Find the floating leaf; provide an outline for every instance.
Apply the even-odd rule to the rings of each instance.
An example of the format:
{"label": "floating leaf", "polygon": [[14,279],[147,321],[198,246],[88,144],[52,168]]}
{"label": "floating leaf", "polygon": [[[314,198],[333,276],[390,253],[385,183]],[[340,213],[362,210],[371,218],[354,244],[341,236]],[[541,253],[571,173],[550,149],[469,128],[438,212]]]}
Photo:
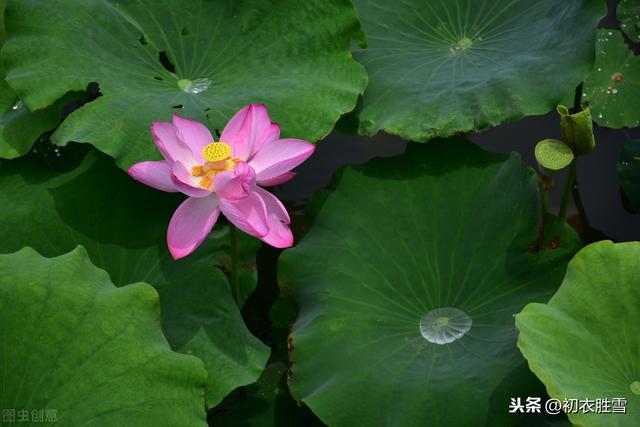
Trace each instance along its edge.
{"label": "floating leaf", "polygon": [[528,361],[531,369],[545,384],[550,395],[557,399],[609,399],[609,412],[613,409],[612,398],[626,398],[626,414],[569,412],[568,417],[574,424],[587,427],[638,426],[640,422],[640,309],[640,242],[617,244],[607,241],[602,241],[588,246],[578,253],[570,263],[560,289],[547,304],[529,304],[516,318],[516,324],[520,332],[518,346]]}
{"label": "floating leaf", "polygon": [[306,403],[324,422],[333,427],[361,425],[431,426],[514,425],[506,411],[509,396],[527,395],[529,374],[516,347],[516,334],[513,316],[529,301],[545,301],[558,287],[566,264],[579,246],[576,234],[567,229],[561,248],[529,254],[528,247],[534,241],[537,221],[536,180],[531,169],[523,165],[518,155],[508,157],[486,153],[462,139],[436,140],[426,145],[410,144],[407,154],[393,159],[377,159],[363,166],[344,169],[333,191],[312,202],[313,221],[307,235],[293,249],[283,252],[279,266],[281,286],[292,291],[299,305],[299,315],[292,331],[292,377],[289,382],[293,395]]}
{"label": "floating leaf", "polygon": [[387,1],[381,0],[354,0],[361,18],[368,42],[368,48],[356,50],[354,54],[369,72],[369,85],[364,95],[360,121],[360,133],[373,134],[381,129],[410,140],[424,141],[434,136],[450,135],[460,131],[479,130],[528,115],[546,113],[559,103],[564,93],[573,91],[589,72],[593,63],[593,47],[596,25],[605,13],[602,0],[494,0]]}
{"label": "floating leaf", "polygon": [[596,62],[592,72],[584,82],[583,103],[590,106],[593,119],[598,125],[611,128],[634,127],[640,125],[640,112],[637,101],[640,96],[640,60],[625,43],[621,32],[613,29],[599,29],[596,45]]}
{"label": "floating leaf", "polygon": [[543,170],[549,175],[565,168],[574,160],[574,154],[570,147],[562,141],[553,139],[545,139],[538,143],[535,148],[535,156],[538,163]]}
{"label": "floating leaf", "polygon": [[633,41],[640,44],[640,1],[636,0],[621,0],[617,6],[617,17],[621,24],[620,26],[626,35]]}
{"label": "floating leaf", "polygon": [[[24,155],[29,151],[38,138],[44,133],[55,128],[60,120],[63,102],[57,102],[54,106],[34,112],[30,112],[7,85],[3,79],[0,83],[0,158],[11,159]],[[0,63],[0,79],[4,75]]]}
{"label": "floating leaf", "polygon": [[105,272],[93,266],[82,247],[54,259],[44,258],[29,247],[10,255],[0,255],[0,334],[2,341],[0,375],[3,384],[0,396],[0,408],[26,412],[28,425],[49,424],[72,426],[88,425],[113,426],[156,426],[161,425],[206,426],[202,395],[207,375],[200,360],[172,352],[160,330],[158,293],[144,282],[117,288],[113,285]]}
{"label": "floating leaf", "polygon": [[169,120],[173,112],[206,122],[211,128],[221,129],[235,112],[248,103],[261,102],[267,104],[272,118],[280,123],[284,134],[315,141],[329,133],[340,114],[352,110],[366,83],[366,73],[350,56],[350,40],[361,35],[353,6],[345,0],[327,0],[319,2],[302,2],[295,0],[247,0],[238,2],[201,0],[88,1],[84,0],[10,0],[6,12],[9,38],[3,50],[9,72],[6,79],[31,109],[43,108],[71,90],[84,90],[90,82],[98,82],[103,96],[71,114],[53,136],[55,142],[63,144],[69,141],[88,142],[112,156],[122,168],[158,155],[151,141],[149,126],[153,120]]}
{"label": "floating leaf", "polygon": [[631,140],[626,143],[621,151],[617,166],[620,184],[624,193],[635,212],[640,214],[640,140]]}
{"label": "floating leaf", "polygon": [[587,154],[595,149],[596,145],[595,136],[593,130],[593,121],[589,107],[574,114],[570,114],[568,108],[563,105],[558,105],[557,110],[560,116],[560,123],[562,139],[577,156]]}
{"label": "floating leaf", "polygon": [[212,255],[218,246],[214,241],[205,243],[196,253],[180,261],[173,261],[166,247],[165,232],[172,212],[181,198],[148,188],[131,180],[125,173],[117,169],[109,158],[90,154],[77,169],[62,175],[53,175],[40,170],[24,159],[5,163],[0,174],[0,252],[12,252],[28,244],[48,257],[65,253],[78,244],[85,246],[94,264],[108,271],[113,281],[118,285],[144,280],[157,288],[162,306],[162,327],[172,347],[178,351],[194,354],[204,361],[209,374],[206,392],[207,405],[213,406],[235,387],[253,382],[259,377],[268,357],[268,349],[246,329],[230,291],[226,278],[216,265]]}
{"label": "floating leaf", "polygon": [[[38,137],[46,131],[54,129],[60,121],[62,104],[58,102],[52,107],[35,112],[30,112],[20,100],[16,94],[5,81],[6,72],[2,58],[0,56],[0,158],[11,159],[26,154]],[[5,42],[5,35],[3,14],[7,0],[0,0],[0,47]]]}

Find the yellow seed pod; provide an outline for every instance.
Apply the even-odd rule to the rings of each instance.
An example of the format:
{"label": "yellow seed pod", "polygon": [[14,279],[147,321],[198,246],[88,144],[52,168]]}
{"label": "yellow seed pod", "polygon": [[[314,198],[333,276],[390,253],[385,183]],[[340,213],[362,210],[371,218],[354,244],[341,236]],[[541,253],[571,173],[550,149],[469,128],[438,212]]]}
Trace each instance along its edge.
{"label": "yellow seed pod", "polygon": [[223,142],[215,142],[209,144],[205,146],[201,153],[204,159],[208,161],[213,162],[219,161],[227,159],[231,156],[232,151],[230,146]]}

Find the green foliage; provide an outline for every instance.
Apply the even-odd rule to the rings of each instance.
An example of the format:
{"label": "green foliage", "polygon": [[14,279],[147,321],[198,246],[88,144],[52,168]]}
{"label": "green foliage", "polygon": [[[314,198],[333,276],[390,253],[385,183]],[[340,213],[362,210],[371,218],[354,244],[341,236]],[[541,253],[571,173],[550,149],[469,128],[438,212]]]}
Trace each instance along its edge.
{"label": "green foliage", "polygon": [[588,246],[578,253],[569,265],[563,282],[559,290],[547,304],[529,304],[516,318],[516,324],[520,332],[518,346],[528,361],[531,369],[545,384],[550,396],[559,399],[581,399],[626,398],[626,414],[596,413],[575,413],[568,416],[574,424],[588,427],[637,426],[640,419],[640,351],[640,335],[637,330],[640,323],[640,242],[617,244],[607,241],[602,241]]}
{"label": "green foliage", "polygon": [[633,41],[640,44],[640,1],[636,0],[620,0],[617,7],[617,16],[621,24],[621,27],[625,34]]}
{"label": "green foliage", "polygon": [[619,176],[620,184],[625,195],[636,213],[640,213],[640,140],[631,140],[625,144],[620,154],[617,166]]}
{"label": "green foliage", "polygon": [[268,359],[268,349],[246,329],[225,278],[212,255],[219,245],[215,238],[204,244],[195,254],[177,262],[172,259],[166,247],[165,233],[170,217],[181,198],[148,188],[135,182],[104,156],[90,154],[81,165],[70,172],[60,175],[43,172],[26,159],[9,162],[0,169],[0,214],[0,253],[12,252],[29,245],[47,256],[58,256],[81,244],[86,248],[93,263],[107,271],[117,286],[144,280],[157,288],[162,306],[162,326],[172,348],[180,352],[193,354],[202,359],[209,374],[206,392],[207,406],[213,406],[235,387],[256,381]]}
{"label": "green foliage", "polygon": [[[46,131],[54,129],[60,121],[62,102],[57,102],[54,106],[35,112],[30,112],[19,99],[15,92],[11,89],[4,79],[6,74],[3,61],[0,56],[0,158],[11,159],[23,155],[28,152],[32,145],[39,136]],[[7,0],[0,0],[0,47],[5,43],[5,33],[3,15]]]}
{"label": "green foliage", "polygon": [[596,46],[596,62],[592,72],[585,80],[582,103],[591,107],[593,119],[598,125],[611,128],[636,127],[640,124],[640,109],[637,102],[640,95],[640,60],[625,43],[622,33],[614,29],[599,29]]}
{"label": "green foliage", "polygon": [[[10,255],[0,255],[0,335],[2,339],[0,374],[2,385],[0,409],[28,410],[28,419],[33,420],[32,411],[50,411],[47,424],[66,426],[95,425],[112,427],[127,425],[155,427],[161,425],[206,426],[202,399],[206,374],[200,360],[172,352],[160,330],[158,293],[144,282],[117,288],[112,284],[107,273],[93,266],[85,250],[81,246],[68,254],[52,259],[44,258],[29,247]],[[36,418],[32,425],[40,425]]]}
{"label": "green foliage", "polygon": [[98,82],[103,96],[71,114],[52,136],[59,145],[71,141],[90,143],[115,158],[120,167],[159,156],[150,141],[149,124],[155,120],[169,120],[173,112],[207,123],[213,129],[222,129],[232,114],[248,103],[261,102],[266,104],[274,120],[280,123],[284,134],[313,141],[325,137],[341,114],[351,110],[366,84],[365,71],[350,57],[350,40],[361,35],[353,6],[346,0],[326,0],[315,2],[302,2],[295,0],[251,0],[235,1],[184,0],[98,1],[74,0],[9,0],[6,13],[9,38],[2,51],[8,70],[7,80],[30,109],[39,109],[49,105],[69,91],[85,89],[90,82]]}
{"label": "green foliage", "polygon": [[[640,63],[633,42],[640,42],[640,0],[620,0],[617,11],[621,29],[596,29],[605,12],[604,0],[0,0],[0,409],[56,409],[59,425],[275,427],[328,426],[443,427],[532,427],[569,425],[566,416],[508,414],[509,397],[550,396],[560,399],[627,398],[627,415],[571,414],[571,422],[584,427],[640,425],[640,243],[598,242],[577,253],[582,241],[565,222],[572,197],[580,194],[576,184],[578,156],[597,157],[593,123],[611,128],[640,127]],[[319,141],[332,131],[372,135],[381,130],[421,144],[409,143],[406,154],[340,170],[333,184],[290,215],[298,246],[280,254],[249,235],[237,233],[238,258],[232,257],[229,231],[223,216],[196,252],[174,261],[167,248],[165,229],[184,195],[163,193],[138,183],[121,170],[137,162],[161,158],[148,130],[153,121],[170,121],[173,113],[201,121],[218,134],[233,114],[248,103],[265,103],[284,136]],[[549,111],[563,101],[579,112],[558,105],[561,137],[539,141],[534,151],[541,175],[524,165],[518,155],[492,155],[471,144],[463,134]],[[640,141],[630,140],[617,160],[620,184],[633,209],[640,214]],[[557,218],[548,213],[552,174],[569,167]],[[599,239],[576,196],[582,240]],[[346,145],[316,163],[321,168],[353,159]],[[240,265],[237,284],[231,284],[232,266]]]}
{"label": "green foliage", "polygon": [[360,115],[360,132],[371,136],[381,129],[409,140],[424,141],[434,136],[446,136],[462,131],[479,130],[528,115],[546,113],[559,103],[565,92],[572,92],[591,69],[593,61],[594,28],[605,13],[603,0],[543,0],[535,1],[487,0],[407,1],[354,0],[368,41],[367,49],[356,49],[354,54],[369,72],[369,84],[364,95]]}
{"label": "green foliage", "polygon": [[[335,190],[312,202],[313,225],[296,247],[283,253],[279,266],[281,286],[293,293],[301,310],[291,334],[292,393],[308,405],[324,422],[334,427],[359,425],[438,426],[488,425],[495,426],[514,425],[504,410],[508,397],[536,392],[518,351],[513,316],[529,301],[545,301],[558,287],[566,264],[580,245],[575,234],[568,230],[560,248],[532,254],[527,251],[536,236],[536,180],[530,168],[523,166],[517,154],[510,157],[488,154],[461,139],[438,140],[426,145],[410,145],[406,154],[398,158],[374,160],[362,167],[345,169],[335,184]],[[437,344],[425,339],[425,314],[443,306],[461,310],[471,318],[470,330],[452,325],[449,344]],[[445,332],[447,320],[436,317],[436,327]]]}

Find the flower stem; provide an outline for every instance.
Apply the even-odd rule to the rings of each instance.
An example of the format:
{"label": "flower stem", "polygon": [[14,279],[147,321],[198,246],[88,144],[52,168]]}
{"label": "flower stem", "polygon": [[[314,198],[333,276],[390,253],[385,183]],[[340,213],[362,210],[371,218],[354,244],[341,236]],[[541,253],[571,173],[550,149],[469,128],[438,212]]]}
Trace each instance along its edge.
{"label": "flower stem", "polygon": [[566,180],[565,184],[562,198],[559,211],[558,220],[558,241],[562,236],[566,219],[567,210],[570,197],[575,183],[577,166],[576,159],[574,159],[571,163],[569,167],[569,171]]}
{"label": "flower stem", "polygon": [[240,295],[239,272],[239,260],[238,249],[237,232],[237,228],[233,224],[229,224],[229,231],[231,250],[231,276],[234,295],[237,304],[240,305]]}
{"label": "flower stem", "polygon": [[545,176],[539,172],[538,177],[539,212],[539,220],[536,231],[536,238],[534,243],[530,248],[530,252],[537,252],[543,248],[544,242],[546,216],[548,211],[549,199],[549,189],[553,187],[553,178]]}
{"label": "flower stem", "polygon": [[574,101],[572,111],[573,109],[572,113],[576,113],[580,111],[581,111],[582,96],[583,90],[583,83],[581,82],[576,88],[574,95]]}

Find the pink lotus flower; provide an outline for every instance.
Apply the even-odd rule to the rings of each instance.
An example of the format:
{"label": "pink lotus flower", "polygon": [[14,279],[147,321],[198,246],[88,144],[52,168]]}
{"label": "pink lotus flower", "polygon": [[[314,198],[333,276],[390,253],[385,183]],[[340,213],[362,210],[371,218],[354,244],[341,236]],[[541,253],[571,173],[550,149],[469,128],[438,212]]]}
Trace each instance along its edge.
{"label": "pink lotus flower", "polygon": [[129,168],[128,173],[135,179],[151,187],[168,192],[181,192],[189,196],[176,210],[169,224],[167,235],[168,247],[174,259],[185,257],[194,251],[208,235],[221,212],[238,228],[275,247],[282,248],[293,246],[289,215],[280,201],[262,187],[284,183],[295,175],[291,170],[309,157],[316,148],[306,141],[295,139],[280,139],[280,127],[272,122],[264,105],[251,104],[236,113],[223,130],[220,142],[215,142],[207,127],[198,122],[182,118],[174,114],[173,123],[163,122],[154,122],[151,127],[154,142],[166,160],[141,162]]}

